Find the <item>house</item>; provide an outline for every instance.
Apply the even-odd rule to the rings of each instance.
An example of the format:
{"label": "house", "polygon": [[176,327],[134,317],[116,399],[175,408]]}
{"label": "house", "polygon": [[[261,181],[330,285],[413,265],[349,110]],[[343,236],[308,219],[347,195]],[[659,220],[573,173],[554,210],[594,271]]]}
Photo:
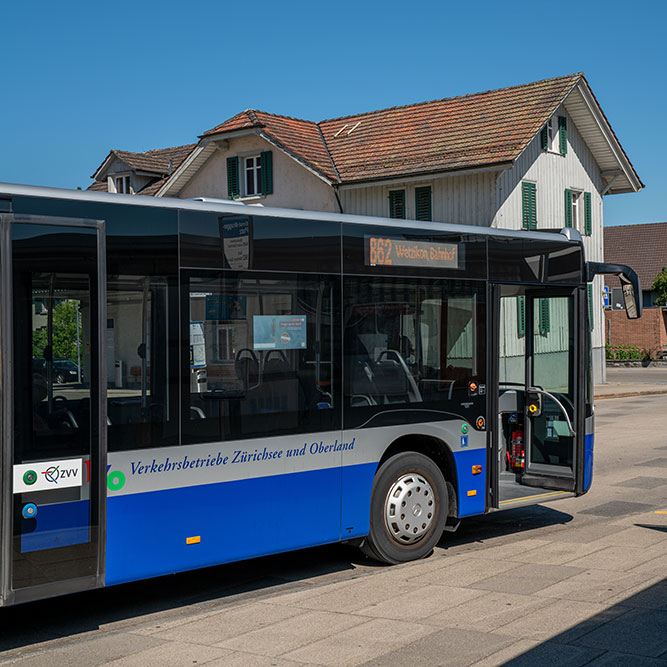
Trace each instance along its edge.
{"label": "house", "polygon": [[633,267],[639,276],[642,287],[642,296],[644,311],[641,320],[629,320],[623,311],[618,309],[619,294],[613,290],[619,285],[607,279],[607,286],[612,297],[609,309],[605,310],[605,342],[612,346],[634,346],[648,351],[653,355],[667,355],[667,308],[655,305],[657,293],[651,289],[657,276],[667,264],[667,222],[613,226],[604,229],[604,262],[623,263]]}
{"label": "house", "polygon": [[[511,228],[546,229],[570,226],[581,230],[588,259],[602,261],[603,195],[640,191],[643,185],[599,105],[584,75],[579,73],[512,87],[397,107],[315,122],[249,109],[204,132],[182,160],[145,187],[134,192],[162,197],[209,197],[237,199],[250,205],[263,205]],[[589,293],[589,306],[594,318],[594,367],[597,380],[604,378],[604,340],[602,330],[602,281],[598,277]],[[123,164],[131,169],[121,173],[135,177],[130,160],[161,151],[134,154],[112,151],[95,175],[93,187],[110,188]]]}
{"label": "house", "polygon": [[195,148],[196,143],[177,147],[153,150],[141,153],[115,150],[111,151],[93,175],[94,182],[87,188],[91,190],[128,194],[155,195],[159,189],[188,154]]}

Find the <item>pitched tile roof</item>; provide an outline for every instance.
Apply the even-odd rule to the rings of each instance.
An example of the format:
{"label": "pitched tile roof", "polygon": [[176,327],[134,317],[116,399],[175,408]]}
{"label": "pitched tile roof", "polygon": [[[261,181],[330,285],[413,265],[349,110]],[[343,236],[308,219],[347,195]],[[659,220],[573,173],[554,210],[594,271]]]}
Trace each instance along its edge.
{"label": "pitched tile roof", "polygon": [[86,190],[95,191],[99,191],[108,192],[108,185],[106,180],[104,181],[95,181],[88,186]]}
{"label": "pitched tile roof", "polygon": [[313,166],[332,181],[346,183],[492,165],[511,161],[517,157],[576,84],[584,77],[579,73],[513,87],[391,108],[322,121],[318,123],[280,116],[249,109],[204,133],[203,137],[235,131],[256,128],[275,138],[296,155]]}
{"label": "pitched tile roof", "polygon": [[[649,290],[656,277],[667,264],[667,222],[658,223],[638,224],[604,227],[604,262],[627,264],[634,269],[639,276],[643,290]],[[608,284],[618,286],[617,279],[611,279]]]}
{"label": "pitched tile roof", "polygon": [[138,170],[166,174],[170,171],[170,162],[171,164],[171,170],[175,169],[197,144],[188,144],[182,146],[151,150],[141,153],[137,153],[125,151],[113,150],[111,152],[121,159],[133,169]]}
{"label": "pitched tile roof", "polygon": [[252,128],[263,129],[268,136],[282,148],[333,182],[338,180],[334,165],[329,154],[318,125],[315,122],[277,115],[257,110],[247,110],[204,133],[203,137],[229,132]]}

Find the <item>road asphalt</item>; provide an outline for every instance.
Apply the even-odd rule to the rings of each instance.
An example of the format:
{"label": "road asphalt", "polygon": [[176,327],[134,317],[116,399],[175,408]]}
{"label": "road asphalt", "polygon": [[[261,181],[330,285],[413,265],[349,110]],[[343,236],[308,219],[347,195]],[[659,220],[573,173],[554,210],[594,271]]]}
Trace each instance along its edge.
{"label": "road asphalt", "polygon": [[[584,496],[495,513],[464,521],[457,533],[446,533],[432,556],[421,561],[393,567],[378,566],[347,546],[326,547],[122,586],[3,610],[0,619],[0,664],[40,667],[69,665],[253,667],[448,665],[469,666],[667,667],[667,397],[641,394],[632,397],[603,400],[596,404],[596,462],[592,490]],[[637,374],[629,385],[648,386]]]}

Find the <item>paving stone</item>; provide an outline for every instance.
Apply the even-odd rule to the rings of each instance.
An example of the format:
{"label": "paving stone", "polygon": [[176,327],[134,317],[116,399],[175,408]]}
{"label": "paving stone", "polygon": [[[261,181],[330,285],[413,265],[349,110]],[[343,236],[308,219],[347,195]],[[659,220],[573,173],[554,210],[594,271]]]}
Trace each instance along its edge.
{"label": "paving stone", "polygon": [[649,547],[657,544],[663,542],[667,545],[667,532],[662,532],[662,530],[655,530],[652,526],[639,524],[634,525],[620,530],[618,532],[597,540],[594,544],[605,545],[616,545],[634,547]]}
{"label": "paving stone", "polygon": [[529,613],[539,613],[539,609],[550,604],[548,601],[530,596],[507,593],[489,592],[449,609],[441,611],[423,619],[424,623],[432,624],[444,627],[451,627],[481,631],[491,631]]}
{"label": "paving stone", "polygon": [[206,663],[206,667],[305,667],[304,663],[299,663],[292,661],[274,657],[270,657],[247,653],[236,652],[222,658]]}
{"label": "paving stone", "polygon": [[79,667],[84,664],[88,667],[95,667],[99,665],[104,665],[114,660],[142,652],[147,649],[160,646],[166,643],[162,640],[151,637],[136,636],[124,633],[120,634],[112,634],[84,641],[79,641],[52,648],[47,651],[29,655],[13,660],[11,664],[23,667]]}
{"label": "paving stone", "polygon": [[282,656],[296,661],[339,667],[358,665],[382,656],[401,647],[412,643],[426,635],[437,632],[436,628],[411,623],[385,619],[375,619],[371,620],[363,620],[355,627],[310,644]]}
{"label": "paving stone", "polygon": [[554,538],[560,542],[587,543],[591,542],[618,531],[617,527],[604,523],[597,524],[585,525],[574,527],[567,527],[557,533]]}
{"label": "paving stone", "polygon": [[448,559],[442,567],[423,575],[409,578],[411,585],[420,584],[428,584],[451,585],[462,587],[468,586],[491,576],[499,574],[515,568],[517,564],[513,562],[499,560],[497,561],[463,555]]}
{"label": "paving stone", "polygon": [[659,576],[667,573],[667,552],[663,555],[640,564],[630,570],[631,573],[635,573],[652,576]]}
{"label": "paving stone", "polygon": [[212,660],[226,656],[230,652],[223,649],[181,642],[169,642],[159,646],[144,650],[104,664],[113,667],[182,667],[186,665],[195,665],[209,664]]}
{"label": "paving stone", "polygon": [[625,652],[648,657],[657,657],[667,651],[667,611],[645,610],[632,610],[579,638],[575,644],[596,648],[601,648],[621,653]]}
{"label": "paving stone", "polygon": [[596,603],[600,603],[638,587],[646,583],[645,576],[633,573],[621,574],[604,570],[587,570],[568,579],[554,584],[537,592],[536,596]]}
{"label": "paving stone", "polygon": [[580,511],[579,514],[590,514],[598,516],[613,517],[629,514],[642,512],[651,509],[652,505],[640,503],[617,501],[611,501],[595,507]]}
{"label": "paving stone", "polygon": [[362,663],[366,667],[404,667],[408,665],[426,665],[430,666],[441,665],[449,667],[466,666],[512,643],[512,638],[496,634],[477,632],[452,628],[444,628],[439,631],[368,662]]}
{"label": "paving stone", "polygon": [[229,608],[216,614],[208,615],[203,618],[162,631],[153,634],[152,637],[202,644],[211,646],[244,633],[267,626],[304,613],[304,611],[297,608],[256,602]]}
{"label": "paving stone", "polygon": [[604,547],[599,540],[590,543],[558,542],[554,541],[543,546],[510,557],[513,561],[520,562],[540,564],[549,564],[556,565],[565,564],[577,558],[587,555]]}
{"label": "paving stone", "polygon": [[627,612],[628,608],[618,608],[607,609],[604,605],[568,600],[555,600],[550,604],[541,608],[537,614],[528,614],[507,624],[501,626],[495,631],[516,637],[538,641],[552,640],[557,637],[559,643],[567,643],[618,616]]}
{"label": "paving stone", "polygon": [[646,489],[652,489],[667,484],[667,479],[654,477],[640,476],[611,485],[613,486]]}
{"label": "paving stone", "polygon": [[320,610],[347,613],[353,612],[373,604],[392,598],[406,592],[414,590],[415,586],[404,582],[396,582],[391,585],[385,585],[386,581],[381,577],[370,576],[359,579],[326,586],[319,589],[318,594],[312,595],[288,594],[280,597],[280,603],[304,610]]}
{"label": "paving stone", "polygon": [[634,465],[645,467],[660,467],[667,468],[667,458],[656,458],[658,459],[653,459],[649,461],[644,462]]}
{"label": "paving stone", "polygon": [[360,621],[358,617],[346,614],[318,611],[314,611],[307,614],[291,618],[251,632],[244,633],[224,641],[217,645],[222,648],[244,651],[270,656],[277,656],[318,640],[359,625]]}
{"label": "paving stone", "polygon": [[502,650],[489,656],[484,660],[474,663],[472,667],[496,667],[500,665],[507,667],[540,667],[546,665],[550,667],[580,667],[591,664],[590,661],[600,655],[601,651],[585,647],[558,644],[549,642],[539,643],[522,640]]}
{"label": "paving stone", "polygon": [[571,561],[568,565],[588,569],[600,569],[626,572],[640,564],[651,560],[664,553],[664,549],[659,545],[642,548],[638,547],[618,546],[609,546],[594,552],[586,556]]}
{"label": "paving stone", "polygon": [[471,588],[510,593],[519,592],[523,594],[531,594],[555,583],[576,575],[582,572],[581,568],[559,565],[532,564],[518,565],[513,570],[477,582],[471,585]]}
{"label": "paving stone", "polygon": [[642,585],[628,590],[624,593],[607,599],[607,604],[618,604],[630,608],[656,609],[667,611],[667,579],[664,578],[665,572],[663,571],[659,577],[646,581]]}
{"label": "paving stone", "polygon": [[416,621],[437,614],[447,613],[451,608],[478,597],[485,596],[485,592],[464,588],[434,585],[415,589],[413,586],[408,592],[396,595],[389,599],[363,608],[357,611],[358,615]]}
{"label": "paving stone", "polygon": [[516,540],[508,543],[495,545],[492,543],[488,544],[484,542],[477,548],[472,551],[475,558],[492,559],[512,559],[514,555],[525,553],[533,550],[539,547],[551,544],[550,540],[544,539],[527,539],[525,540]]}
{"label": "paving stone", "polygon": [[659,657],[657,658],[642,657],[632,653],[606,652],[598,658],[589,663],[588,667],[665,667],[665,661]]}

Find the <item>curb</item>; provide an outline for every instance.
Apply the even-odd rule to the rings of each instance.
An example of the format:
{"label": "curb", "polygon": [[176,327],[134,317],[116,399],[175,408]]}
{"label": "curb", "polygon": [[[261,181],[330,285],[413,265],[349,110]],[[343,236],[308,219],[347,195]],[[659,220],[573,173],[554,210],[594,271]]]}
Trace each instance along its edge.
{"label": "curb", "polygon": [[656,395],[667,394],[667,389],[663,390],[649,391],[621,392],[612,394],[608,394],[594,395],[594,400],[598,400],[615,398],[619,398],[645,395],[649,396]]}

